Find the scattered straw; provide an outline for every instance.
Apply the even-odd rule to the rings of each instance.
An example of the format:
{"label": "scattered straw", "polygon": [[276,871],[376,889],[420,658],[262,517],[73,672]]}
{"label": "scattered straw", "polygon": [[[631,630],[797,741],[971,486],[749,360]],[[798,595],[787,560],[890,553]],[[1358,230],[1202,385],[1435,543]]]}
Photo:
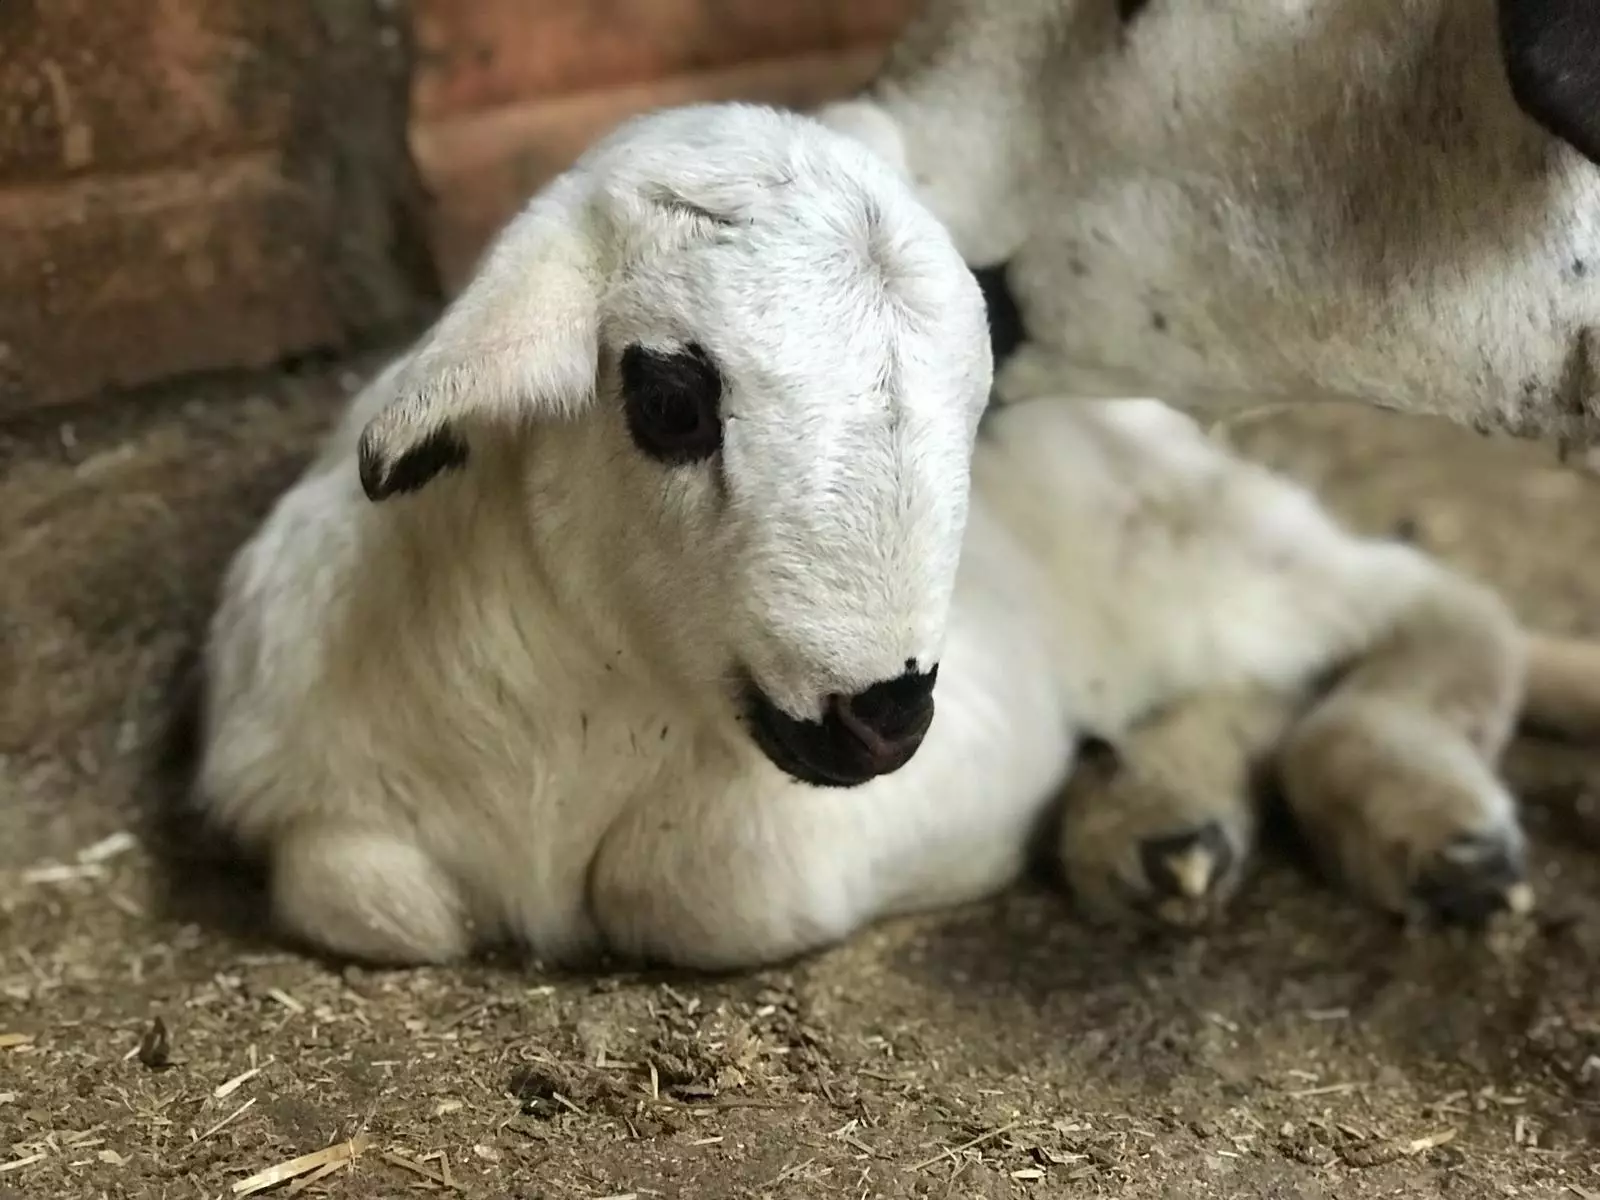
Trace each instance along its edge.
{"label": "scattered straw", "polygon": [[0,1050],[14,1050],[32,1044],[35,1039],[34,1035],[21,1033],[0,1033]]}
{"label": "scattered straw", "polygon": [[256,1098],[252,1097],[238,1108],[197,1136],[191,1145],[196,1145],[206,1140],[230,1124],[251,1108],[256,1102]]}
{"label": "scattered straw", "polygon": [[135,849],[138,843],[134,835],[127,831],[119,831],[104,838],[79,851],[76,856],[79,864],[96,864],[104,862]]}
{"label": "scattered straw", "polygon": [[1456,1130],[1452,1128],[1443,1131],[1414,1139],[1405,1145],[1403,1152],[1407,1155],[1414,1155],[1428,1151],[1444,1145],[1452,1141],[1456,1135]]}
{"label": "scattered straw", "polygon": [[981,1146],[1017,1129],[1028,1122],[1021,1120],[1016,1120],[979,1135],[958,1146],[947,1148],[928,1158],[912,1165],[907,1169],[914,1172],[923,1170],[958,1154]]}
{"label": "scattered straw", "polygon": [[368,1144],[368,1138],[363,1134],[318,1151],[270,1167],[234,1184],[231,1190],[235,1196],[251,1195],[333,1164],[343,1166],[352,1162],[364,1152]]}
{"label": "scattered straw", "polygon": [[21,874],[22,883],[30,885],[57,884],[104,877],[104,870],[97,863],[84,863],[80,864],[44,864],[23,870]]}
{"label": "scattered straw", "polygon": [[266,989],[265,995],[292,1013],[297,1014],[303,1014],[306,1010],[305,1005],[288,993],[276,987]]}
{"label": "scattered straw", "polygon": [[1352,1082],[1339,1082],[1292,1091],[1288,1093],[1289,1098],[1298,1099],[1349,1093],[1358,1089],[1359,1084]]}
{"label": "scattered straw", "polygon": [[264,1066],[254,1066],[218,1085],[213,1091],[214,1098],[223,1099],[230,1095],[245,1083],[259,1075]]}
{"label": "scattered straw", "polygon": [[437,1185],[457,1190],[464,1190],[461,1185],[439,1172],[434,1171],[420,1163],[397,1152],[386,1151],[380,1156],[387,1162],[411,1172]]}
{"label": "scattered straw", "polygon": [[0,1163],[0,1175],[27,1167],[44,1160],[47,1156],[41,1152],[22,1158]]}
{"label": "scattered straw", "polygon": [[349,1159],[327,1163],[310,1173],[292,1181],[286,1191],[287,1195],[296,1195],[301,1191],[316,1184],[349,1165]]}

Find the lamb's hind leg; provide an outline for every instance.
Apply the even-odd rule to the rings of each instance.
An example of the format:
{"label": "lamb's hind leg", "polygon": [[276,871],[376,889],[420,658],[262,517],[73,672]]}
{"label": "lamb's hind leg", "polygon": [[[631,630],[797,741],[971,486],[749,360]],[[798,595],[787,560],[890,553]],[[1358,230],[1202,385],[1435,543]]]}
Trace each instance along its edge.
{"label": "lamb's hind leg", "polygon": [[1255,777],[1298,710],[1298,697],[1270,687],[1241,687],[1197,693],[1178,699],[1140,721],[1115,743],[1083,751],[1065,792],[1058,848],[1066,883],[1089,916],[1105,920],[1147,919],[1179,927],[1195,927],[1218,915],[1240,884],[1256,844],[1258,821]]}
{"label": "lamb's hind leg", "polygon": [[1287,733],[1277,767],[1288,809],[1326,869],[1358,894],[1397,915],[1426,915],[1448,921],[1477,921],[1500,909],[1524,910],[1533,902],[1524,872],[1524,841],[1513,800],[1494,768],[1514,728],[1525,685],[1523,637],[1506,608],[1490,593],[1442,571],[1437,585],[1411,604],[1383,637],[1359,655],[1322,699]]}

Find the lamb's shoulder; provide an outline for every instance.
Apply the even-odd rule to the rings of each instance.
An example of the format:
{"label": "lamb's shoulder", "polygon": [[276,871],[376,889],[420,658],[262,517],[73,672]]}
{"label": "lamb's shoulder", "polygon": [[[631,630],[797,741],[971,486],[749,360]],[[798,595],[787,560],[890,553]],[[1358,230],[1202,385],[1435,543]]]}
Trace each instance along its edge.
{"label": "lamb's shoulder", "polygon": [[[209,721],[198,795],[207,817],[247,844],[282,845],[313,829],[341,854],[404,877],[416,867],[418,888],[452,896],[479,940],[503,932],[555,953],[582,950],[595,938],[586,907],[586,874],[597,847],[619,814],[641,797],[677,793],[704,753],[663,690],[641,682],[633,664],[601,653],[556,613],[516,563],[516,546],[493,543],[492,522],[480,519],[471,538],[428,540],[422,514],[356,504],[339,473],[311,474],[287,495],[237,559],[209,642]],[[298,889],[314,909],[322,874],[308,870]],[[448,482],[428,496],[429,507],[450,506]],[[427,871],[410,861],[408,847],[425,847]],[[316,845],[287,857],[320,862]]]}
{"label": "lamb's shoulder", "polygon": [[207,642],[207,740],[201,788],[214,813],[248,837],[336,805],[354,817],[369,809],[412,820],[445,803],[460,820],[535,821],[541,807],[562,805],[556,782],[583,776],[591,794],[605,794],[587,763],[604,758],[609,744],[659,739],[668,705],[650,703],[651,690],[627,685],[631,664],[610,657],[563,613],[526,557],[519,489],[490,465],[438,482],[426,497],[374,506],[361,491],[352,449],[308,473],[284,494],[230,567]]}

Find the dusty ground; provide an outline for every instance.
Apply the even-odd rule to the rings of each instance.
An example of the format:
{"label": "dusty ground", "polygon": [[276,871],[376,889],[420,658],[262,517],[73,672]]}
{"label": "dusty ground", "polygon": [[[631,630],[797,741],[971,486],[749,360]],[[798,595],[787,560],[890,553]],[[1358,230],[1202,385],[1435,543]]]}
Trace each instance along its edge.
{"label": "dusty ground", "polygon": [[[473,1197],[1156,1196],[1600,1196],[1600,816],[1582,755],[1526,746],[1516,753],[1550,916],[1535,930],[1491,940],[1405,935],[1325,890],[1284,857],[1262,870],[1226,931],[1175,944],[1118,937],[1080,927],[1061,898],[1035,887],[981,908],[878,928],[828,955],[745,978],[557,977],[508,963],[422,973],[341,971],[264,943],[247,924],[249,881],[172,854],[155,820],[166,785],[152,764],[174,672],[226,552],[289,472],[341,389],[333,368],[143,398],[128,416],[0,433],[0,1197],[220,1197],[258,1170],[332,1146],[325,1168],[287,1184],[307,1196],[389,1197],[429,1191]],[[1600,483],[1554,468],[1549,453],[1399,418],[1329,409],[1241,425],[1237,440],[1316,481],[1363,526],[1398,527],[1505,586],[1532,620],[1582,632],[1600,600]]]}

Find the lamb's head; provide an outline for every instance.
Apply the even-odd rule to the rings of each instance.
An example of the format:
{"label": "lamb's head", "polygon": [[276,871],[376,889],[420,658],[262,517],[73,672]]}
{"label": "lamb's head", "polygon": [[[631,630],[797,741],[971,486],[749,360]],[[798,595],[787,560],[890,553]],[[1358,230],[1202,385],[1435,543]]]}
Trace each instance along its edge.
{"label": "lamb's head", "polygon": [[932,694],[966,517],[970,458],[992,371],[982,295],[945,232],[894,173],[857,145],[802,116],[747,105],[703,105],[659,112],[628,122],[537,197],[497,240],[472,280],[401,369],[394,400],[365,427],[360,447],[362,481],[373,500],[426,486],[439,473],[512,448],[533,535],[586,632],[669,680],[691,704],[740,725],[781,769],[816,785],[852,786],[908,762],[932,718]]}

